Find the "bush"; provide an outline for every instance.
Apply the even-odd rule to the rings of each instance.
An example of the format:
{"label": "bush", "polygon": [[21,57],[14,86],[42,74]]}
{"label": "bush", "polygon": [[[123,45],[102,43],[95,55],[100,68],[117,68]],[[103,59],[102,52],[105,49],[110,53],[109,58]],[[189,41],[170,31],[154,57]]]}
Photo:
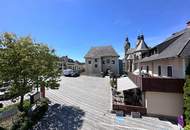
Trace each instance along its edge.
{"label": "bush", "polygon": [[48,109],[48,102],[46,101],[41,101],[40,105],[34,110],[32,114],[31,119],[34,123],[38,123],[36,122],[39,121],[43,116]]}
{"label": "bush", "polygon": [[23,112],[21,113],[20,113],[16,116],[16,120],[17,121],[13,122],[13,127],[12,125],[11,130],[19,130],[21,128],[22,124],[24,121],[25,113]]}
{"label": "bush", "polygon": [[190,130],[190,124],[189,124],[185,126],[184,130]]}
{"label": "bush", "polygon": [[190,124],[190,65],[189,65],[186,70],[187,78],[186,77],[186,82],[184,86],[184,112],[186,124]]}
{"label": "bush", "polygon": [[184,110],[185,117],[185,120],[188,125],[190,122],[190,77],[188,80],[187,78],[184,88],[184,108],[185,112]]}
{"label": "bush", "polygon": [[0,126],[0,130],[7,130],[5,129],[1,127]]}
{"label": "bush", "polygon": [[184,105],[186,118],[189,123],[190,123],[190,79],[187,79],[184,87]]}
{"label": "bush", "polygon": [[25,113],[29,113],[28,112],[31,107],[30,101],[29,100],[25,100],[23,104],[23,109]]}
{"label": "bush", "polygon": [[46,99],[42,99],[39,103],[39,104],[36,108],[32,113],[30,117],[27,117],[27,113],[30,107],[30,105],[29,101],[25,101],[24,106],[24,108],[26,112],[24,112],[18,115],[17,120],[12,127],[11,130],[27,130],[32,128],[32,126],[36,124],[43,116],[48,109],[48,100]]}

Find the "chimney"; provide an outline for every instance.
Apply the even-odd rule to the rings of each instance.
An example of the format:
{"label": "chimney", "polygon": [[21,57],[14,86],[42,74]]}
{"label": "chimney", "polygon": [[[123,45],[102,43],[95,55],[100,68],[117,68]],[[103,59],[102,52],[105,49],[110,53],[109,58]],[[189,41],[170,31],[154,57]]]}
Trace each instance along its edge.
{"label": "chimney", "polygon": [[187,28],[190,28],[190,21],[189,21],[185,24],[187,24]]}

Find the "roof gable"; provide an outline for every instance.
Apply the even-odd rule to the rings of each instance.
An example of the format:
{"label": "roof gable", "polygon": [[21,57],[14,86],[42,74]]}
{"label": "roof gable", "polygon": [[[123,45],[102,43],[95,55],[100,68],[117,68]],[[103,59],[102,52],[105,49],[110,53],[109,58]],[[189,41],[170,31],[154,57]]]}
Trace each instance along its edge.
{"label": "roof gable", "polygon": [[85,58],[97,58],[104,57],[108,56],[119,57],[119,56],[113,48],[112,46],[101,46],[99,47],[92,47],[85,56]]}
{"label": "roof gable", "polygon": [[159,47],[161,51],[157,51],[160,53],[152,55],[148,57],[143,58],[141,61],[141,62],[145,62],[148,61],[161,59],[174,57],[186,55],[190,56],[190,52],[187,52],[190,50],[188,49],[190,45],[189,46],[190,42],[189,43],[190,39],[190,29],[185,29],[180,32],[174,34],[165,41],[162,43],[156,46],[158,49]]}

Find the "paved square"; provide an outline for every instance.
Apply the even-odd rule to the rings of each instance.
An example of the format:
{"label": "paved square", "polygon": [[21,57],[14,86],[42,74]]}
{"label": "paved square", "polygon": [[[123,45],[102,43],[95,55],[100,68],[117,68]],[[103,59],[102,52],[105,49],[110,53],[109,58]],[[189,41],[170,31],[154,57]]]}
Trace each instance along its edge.
{"label": "paved square", "polygon": [[168,122],[161,121],[156,118],[144,117],[141,119],[135,119],[128,116],[123,118],[122,123],[118,123],[117,119],[115,115],[110,113],[111,107],[111,91],[109,82],[109,78],[105,78],[85,76],[81,76],[76,78],[68,77],[61,77],[61,85],[59,90],[50,90],[50,89],[46,91],[46,96],[51,100],[52,104],[49,109],[46,115],[33,129],[40,130],[79,130],[77,129],[86,130],[174,130],[175,126]]}

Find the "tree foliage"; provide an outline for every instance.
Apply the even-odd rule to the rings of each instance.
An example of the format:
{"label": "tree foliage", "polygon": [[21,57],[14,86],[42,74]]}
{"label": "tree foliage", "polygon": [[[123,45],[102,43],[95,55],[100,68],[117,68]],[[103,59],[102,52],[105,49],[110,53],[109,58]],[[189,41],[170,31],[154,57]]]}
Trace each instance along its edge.
{"label": "tree foliage", "polygon": [[48,46],[38,43],[34,42],[31,37],[27,36],[28,37],[18,37],[14,34],[8,33],[3,33],[0,39],[0,80],[1,84],[8,83],[10,88],[9,89],[9,93],[13,98],[19,96],[21,97],[20,103],[21,109],[23,105],[24,95],[32,90],[32,88],[37,87],[41,87],[39,86],[44,85],[47,87],[54,88],[59,86],[58,83],[58,79],[60,75],[60,73],[57,66],[57,62],[58,60],[55,54],[54,55],[54,50],[49,49]]}
{"label": "tree foliage", "polygon": [[190,124],[190,63],[186,70],[187,78],[186,77],[186,82],[184,86],[184,108],[185,120],[187,124]]}

